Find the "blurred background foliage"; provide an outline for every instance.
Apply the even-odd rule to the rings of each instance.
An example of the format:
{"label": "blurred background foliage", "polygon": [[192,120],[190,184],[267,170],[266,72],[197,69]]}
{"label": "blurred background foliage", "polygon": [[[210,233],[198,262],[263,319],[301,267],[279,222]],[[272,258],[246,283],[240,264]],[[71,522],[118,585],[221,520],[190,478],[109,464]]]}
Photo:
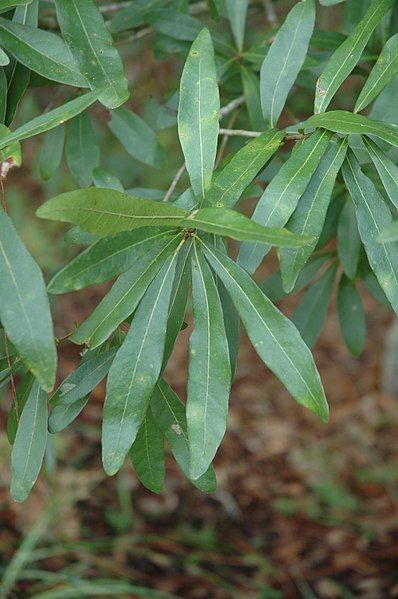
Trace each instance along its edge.
{"label": "blurred background foliage", "polygon": [[[4,430],[9,397],[1,397],[0,476],[0,596],[13,598],[122,597],[246,598],[269,599],[285,597],[370,598],[398,596],[398,397],[382,388],[383,352],[392,318],[390,311],[363,292],[368,332],[365,350],[357,361],[343,345],[334,300],[330,306],[326,326],[314,350],[331,406],[331,422],[327,427],[292,403],[278,381],[263,366],[246,340],[241,349],[238,370],[232,393],[228,432],[215,461],[219,487],[215,495],[205,496],[184,481],[171,460],[164,493],[156,497],[141,486],[127,465],[116,478],[105,478],[100,461],[100,419],[104,390],[100,385],[81,416],[62,435],[51,435],[43,475],[26,503],[18,506],[9,500],[9,447]],[[140,115],[157,133],[166,151],[167,167],[157,170],[131,158],[107,128],[108,112],[99,106],[90,112],[101,150],[100,166],[114,173],[127,189],[141,187],[166,190],[183,161],[176,134],[173,97],[189,43],[154,32],[119,44],[133,95],[127,106]],[[45,199],[77,186],[64,163],[45,184],[40,177],[40,138],[24,142],[24,165],[9,176],[6,189],[10,213],[24,241],[49,278],[78,251],[63,241],[64,226],[35,218],[34,211]],[[57,336],[61,339],[102,298],[106,284],[88,290],[56,298],[52,304]],[[246,46],[265,43],[295,2],[250,2]],[[187,343],[190,329],[183,332],[167,372],[169,380],[183,398],[185,393]],[[22,101],[16,122],[22,123],[40,112],[52,101],[51,88],[38,87]],[[300,86],[289,96],[287,115],[300,120],[310,116],[313,92]],[[318,7],[317,27],[332,31],[349,30],[349,21],[344,21],[342,4],[330,9]],[[65,377],[78,364],[78,348],[67,344],[61,346],[59,377]],[[338,95],[339,108],[352,107],[356,80],[354,76]],[[279,302],[284,312],[291,315],[302,294]],[[380,107],[378,119],[390,112],[390,122],[397,122],[396,104]],[[224,84],[232,98],[240,91],[233,76]],[[233,127],[248,127],[248,116],[241,110]],[[258,274],[261,280],[277,264],[270,259]],[[236,150],[245,140],[230,138],[228,150]],[[224,19],[214,26],[221,31],[229,26]],[[183,175],[178,188],[184,190],[188,183]],[[256,195],[258,184],[251,187],[247,195]],[[390,347],[397,348],[390,332]]]}

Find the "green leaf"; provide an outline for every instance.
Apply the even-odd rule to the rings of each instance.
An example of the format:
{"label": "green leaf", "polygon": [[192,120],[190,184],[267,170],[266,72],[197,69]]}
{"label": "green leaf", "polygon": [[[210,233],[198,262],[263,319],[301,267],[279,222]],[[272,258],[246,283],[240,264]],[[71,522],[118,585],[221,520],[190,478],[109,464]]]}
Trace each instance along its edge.
{"label": "green leaf", "polygon": [[19,141],[34,136],[52,129],[69,120],[90,106],[98,97],[97,92],[88,92],[70,101],[59,107],[41,115],[24,124],[8,135],[0,139],[0,150],[15,141]]}
{"label": "green leaf", "polygon": [[146,199],[139,198],[122,193],[112,189],[102,189],[91,187],[91,188],[79,190],[62,194],[53,198],[41,206],[36,213],[38,217],[64,222],[69,222],[77,225],[90,232],[104,236],[145,226],[178,226],[186,214],[184,211],[168,203],[162,203]]}
{"label": "green leaf", "polygon": [[317,82],[316,88],[314,110],[315,113],[321,113],[325,111],[336,92],[352,71],[359,60],[372,33],[384,15],[392,6],[394,0],[374,0],[366,13],[348,37],[333,54],[329,60]]}
{"label": "green leaf", "polygon": [[109,30],[113,33],[118,33],[143,25],[148,13],[154,9],[164,4],[164,0],[135,0],[133,4],[130,4],[124,8],[116,12],[108,25]]}
{"label": "green leaf", "polygon": [[78,344],[85,343],[93,348],[98,346],[107,339],[117,326],[133,313],[148,286],[157,274],[165,261],[172,252],[176,250],[182,237],[178,235],[171,240],[164,241],[164,247],[150,252],[139,261],[134,264],[130,269],[121,275],[112,288],[86,321],[80,325],[70,337],[71,341]]}
{"label": "green leaf", "polygon": [[397,242],[398,240],[398,221],[394,221],[391,223],[383,228],[378,238],[379,243],[380,242],[388,243]]}
{"label": "green leaf", "polygon": [[0,0],[0,10],[4,11],[11,8],[22,5],[26,5],[30,4],[33,0]]}
{"label": "green leaf", "polygon": [[398,72],[398,34],[396,34],[388,40],[382,50],[372,70],[363,87],[354,107],[354,112],[358,112],[362,110],[371,103]]}
{"label": "green leaf", "polygon": [[14,56],[20,63],[44,77],[51,80],[79,87],[88,87],[88,83],[80,71],[66,45],[60,37],[53,33],[8,20],[0,17],[0,45]]}
{"label": "green leaf", "polygon": [[171,355],[176,339],[182,328],[184,319],[185,311],[190,287],[191,273],[191,267],[190,252],[193,244],[192,238],[185,242],[179,252],[177,261],[176,270],[170,301],[163,361],[161,372],[163,372]]}
{"label": "green leaf", "polygon": [[103,282],[126,271],[148,255],[164,247],[166,242],[175,237],[175,231],[147,227],[130,231],[124,231],[105,238],[101,238],[74,259],[59,272],[54,277],[48,285],[48,292],[55,294],[65,293]]}
{"label": "green leaf", "polygon": [[178,115],[178,127],[179,137],[192,187],[196,197],[200,202],[204,198],[211,185],[212,173],[215,161],[219,129],[219,113],[220,105],[213,45],[208,29],[203,29],[192,45],[182,74],[180,86],[180,99]]}
{"label": "green leaf", "polygon": [[341,213],[338,226],[338,253],[340,262],[346,275],[350,279],[354,279],[356,275],[359,261],[360,253],[362,246],[361,239],[359,235],[356,217],[355,208],[351,201],[347,201]]}
{"label": "green leaf", "polygon": [[251,70],[243,66],[240,69],[244,96],[245,98],[245,104],[253,130],[265,130],[265,124],[262,112],[260,96],[260,83],[258,75]]}
{"label": "green leaf", "polygon": [[144,163],[157,168],[165,167],[166,157],[165,151],[158,141],[155,132],[139,116],[124,108],[120,108],[111,112],[113,113],[109,125],[110,129],[118,139],[129,154],[136,159]]}
{"label": "green leaf", "polygon": [[294,287],[301,270],[304,266],[314,250],[316,246],[322,231],[336,179],[347,150],[347,145],[344,141],[332,140],[329,150],[321,159],[318,166],[298,204],[297,208],[288,222],[287,228],[295,234],[312,236],[312,240],[306,245],[296,250],[282,249],[280,253],[281,271],[284,288],[288,294]]}
{"label": "green leaf", "polygon": [[296,326],[306,344],[312,348],[321,333],[325,320],[331,296],[335,276],[337,268],[337,264],[332,264],[328,269],[309,289],[297,307],[292,317],[292,321]]}
{"label": "green leaf", "polygon": [[[284,226],[287,222],[296,208],[300,198],[309,184],[310,180],[330,142],[330,135],[326,132],[317,132],[304,141],[294,152],[281,168],[272,180],[261,197],[254,212],[252,219],[263,226]],[[239,255],[239,263],[250,273],[254,272],[269,249],[269,247],[255,243],[243,243]]]}
{"label": "green leaf", "polygon": [[86,395],[73,403],[69,404],[60,404],[54,407],[50,415],[48,424],[49,432],[52,433],[56,433],[62,431],[74,421],[88,403],[90,395]]}
{"label": "green leaf", "polygon": [[21,241],[9,217],[1,209],[0,217],[0,319],[10,340],[16,348],[20,356],[45,390],[49,390],[54,386],[56,367],[56,354],[53,329],[48,299],[42,274],[38,266]]}
{"label": "green leaf", "polygon": [[363,137],[364,144],[376,168],[386,192],[393,205],[398,209],[398,167],[391,159],[387,157],[373,141]]}
{"label": "green leaf", "polygon": [[231,23],[231,26],[235,41],[239,52],[242,52],[244,40],[246,19],[247,12],[248,6],[248,0],[226,0],[225,2],[228,16]]}
{"label": "green leaf", "polygon": [[51,130],[45,135],[41,149],[40,158],[40,176],[46,181],[50,179],[61,163],[62,159],[65,137],[65,125],[59,125],[59,126]]}
{"label": "green leaf", "polygon": [[385,202],[371,180],[362,173],[360,166],[352,152],[349,153],[343,167],[343,174],[348,190],[355,205],[359,232],[369,260],[370,265],[394,310],[398,313],[398,263],[397,259],[398,243],[386,244],[378,241],[380,233],[392,220],[391,213]]}
{"label": "green leaf", "polygon": [[163,434],[152,414],[149,406],[136,438],[131,448],[130,454],[133,466],[140,481],[146,488],[155,493],[160,493],[163,489],[165,477],[165,454],[164,449]]}
{"label": "green leaf", "polygon": [[236,203],[246,188],[252,181],[260,170],[278,149],[281,145],[285,132],[274,129],[264,133],[258,137],[253,139],[237,152],[223,169],[215,176],[204,203],[205,206],[215,206],[218,208],[232,208]]}
{"label": "green leaf", "polygon": [[278,32],[262,64],[260,78],[261,101],[264,118],[270,127],[275,127],[286,101],[289,92],[294,83],[306,57],[315,22],[315,0],[303,0],[296,3]]}
{"label": "green leaf", "polygon": [[24,376],[24,377],[16,392],[11,409],[8,415],[7,424],[7,436],[10,444],[14,444],[17,431],[22,413],[25,405],[30,393],[34,379],[33,374],[29,373]]}
{"label": "green leaf", "polygon": [[137,310],[127,337],[117,353],[109,373],[104,408],[102,436],[102,452],[104,469],[110,475],[115,474],[121,467],[134,441],[145,416],[152,393],[161,371],[169,306],[178,251],[167,260],[147,291]]}
{"label": "green leaf", "polygon": [[84,230],[77,226],[71,228],[65,235],[64,239],[67,244],[72,245],[90,245],[99,240],[99,236],[88,232]]}
{"label": "green leaf", "polygon": [[343,274],[339,284],[338,295],[338,312],[340,325],[347,347],[354,356],[359,357],[364,346],[366,329],[364,311],[360,296],[354,282]]}
{"label": "green leaf", "polygon": [[192,216],[182,221],[182,226],[199,229],[213,234],[230,237],[237,240],[246,241],[254,241],[278,246],[298,248],[312,240],[309,236],[295,235],[285,229],[277,227],[264,227],[254,222],[242,214],[232,210],[215,208],[204,208],[192,214]]}
{"label": "green leaf", "polygon": [[0,68],[0,122],[3,123],[5,122],[7,106],[7,98],[8,86],[7,79],[5,73],[4,68]]}
{"label": "green leaf", "polygon": [[9,64],[10,62],[10,60],[7,54],[0,48],[0,66],[5,66]]}
{"label": "green leaf", "polygon": [[47,441],[47,397],[45,392],[41,388],[39,382],[34,382],[21,416],[11,456],[11,495],[15,502],[23,502],[28,496],[36,480],[41,468]]}
{"label": "green leaf", "polygon": [[86,113],[81,113],[70,122],[67,133],[66,146],[66,157],[68,166],[73,176],[80,187],[87,187],[93,182],[93,170],[99,165],[100,157],[100,151],[92,125],[90,118]]}
{"label": "green leaf", "polygon": [[156,386],[151,399],[151,409],[158,424],[166,438],[174,457],[185,476],[192,481],[193,484],[202,491],[208,493],[214,492],[216,488],[216,483],[214,471],[212,466],[200,477],[195,480],[190,479],[189,470],[189,444],[187,431],[186,410],[184,405],[164,379],[161,379]]}
{"label": "green leaf", "polygon": [[99,99],[107,108],[116,108],[125,102],[129,96],[128,84],[124,74],[123,65],[113,40],[106,27],[102,16],[93,0],[56,0],[57,19],[63,36],[82,72],[88,81],[92,89],[101,92]]}
{"label": "green leaf", "polygon": [[207,258],[214,269],[223,282],[232,299],[246,329],[248,335],[261,359],[283,383],[291,395],[302,405],[316,413],[324,421],[328,421],[328,408],[321,381],[310,351],[303,341],[295,326],[273,305],[247,273],[230,259],[215,249],[202,242]]}
{"label": "green leaf", "polygon": [[302,126],[306,128],[313,127],[319,127],[335,132],[345,134],[349,134],[372,135],[381,139],[398,148],[398,129],[392,126],[376,121],[374,121],[362,115],[356,114],[341,110],[336,110],[325,113],[312,116]]}
{"label": "green leaf", "polygon": [[93,180],[96,187],[102,188],[113,189],[123,192],[124,190],[123,186],[119,179],[109,171],[102,168],[98,167],[93,170]]}
{"label": "green leaf", "polygon": [[228,402],[231,383],[231,372],[229,356],[229,349],[226,337],[222,308],[217,288],[209,267],[194,243],[192,259],[192,283],[194,330],[190,338],[188,386],[188,394],[186,411],[190,452],[190,477],[195,480],[207,470],[225,433],[228,410]]}

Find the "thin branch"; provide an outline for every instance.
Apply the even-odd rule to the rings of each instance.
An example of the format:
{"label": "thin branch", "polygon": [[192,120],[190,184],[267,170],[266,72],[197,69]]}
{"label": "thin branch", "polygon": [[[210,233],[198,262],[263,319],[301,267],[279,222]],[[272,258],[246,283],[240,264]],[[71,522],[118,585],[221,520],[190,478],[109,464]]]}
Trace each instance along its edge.
{"label": "thin branch", "polygon": [[245,99],[243,95],[242,95],[233,100],[224,106],[220,109],[220,119],[224,118],[226,116],[237,108],[241,106],[244,102]]}
{"label": "thin branch", "polygon": [[[220,134],[227,136],[235,136],[251,138],[255,138],[260,136],[260,135],[265,132],[261,131],[253,131],[237,129],[232,129],[220,128]],[[303,138],[305,136],[302,134],[288,134],[283,138],[286,140],[298,140]]]}
{"label": "thin branch", "polygon": [[185,163],[179,168],[172,182],[163,199],[164,203],[168,201],[172,195],[179,181],[184,173],[186,168]]}

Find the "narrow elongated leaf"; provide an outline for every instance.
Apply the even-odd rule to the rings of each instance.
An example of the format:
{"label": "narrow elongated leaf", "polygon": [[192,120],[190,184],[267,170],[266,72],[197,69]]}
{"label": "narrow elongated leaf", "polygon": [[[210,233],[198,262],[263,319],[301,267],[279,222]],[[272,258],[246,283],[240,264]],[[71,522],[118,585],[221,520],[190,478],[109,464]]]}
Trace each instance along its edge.
{"label": "narrow elongated leaf", "polygon": [[87,187],[93,182],[93,170],[99,165],[100,157],[100,151],[92,125],[89,116],[85,113],[81,113],[71,121],[68,127],[66,146],[66,157],[69,169],[80,187]]}
{"label": "narrow elongated leaf", "polygon": [[311,117],[304,123],[303,127],[320,127],[334,132],[351,135],[351,134],[372,135],[381,139],[398,148],[398,129],[387,124],[372,120],[362,115],[356,114],[341,110],[335,110],[322,114],[318,114]]}
{"label": "narrow elongated leaf", "polygon": [[146,488],[155,493],[160,493],[163,488],[165,476],[165,454],[164,449],[163,434],[152,414],[151,408],[148,407],[146,414],[132,446],[130,452],[132,463],[139,479]]}
{"label": "narrow elongated leaf", "polygon": [[340,325],[347,347],[354,356],[359,357],[363,348],[365,340],[365,319],[363,307],[360,296],[354,282],[347,277],[343,275],[339,283],[338,296],[338,312]]}
{"label": "narrow elongated leaf", "polygon": [[192,45],[182,74],[180,88],[180,98],[178,114],[178,127],[179,137],[192,187],[195,195],[199,201],[203,200],[211,184],[212,173],[215,161],[219,128],[219,114],[220,104],[214,55],[214,51],[209,31],[205,28],[200,33]]}
{"label": "narrow elongated leaf", "polygon": [[54,407],[49,417],[48,428],[50,433],[56,433],[62,431],[74,421],[84,408],[88,402],[90,396],[88,395],[70,404],[60,404]]}
{"label": "narrow elongated leaf", "polygon": [[371,103],[398,72],[398,34],[396,34],[387,41],[380,54],[377,61],[363,87],[354,107],[354,112],[358,112],[362,110]]}
{"label": "narrow elongated leaf", "polygon": [[221,304],[217,289],[209,267],[195,244],[193,249],[192,264],[192,271],[194,330],[190,338],[190,347],[187,408],[186,408],[189,444],[190,448],[190,476],[195,480],[207,470],[225,433],[228,410],[228,403],[231,381],[231,373],[228,348]]}
{"label": "narrow elongated leaf", "polygon": [[322,157],[318,166],[298,204],[297,208],[288,222],[287,228],[295,234],[312,236],[313,240],[297,250],[282,249],[280,253],[281,272],[284,289],[288,294],[294,287],[300,272],[314,250],[321,234],[325,220],[327,211],[337,176],[345,156],[348,145],[344,141],[332,140],[331,145],[326,154]]}
{"label": "narrow elongated leaf", "polygon": [[359,232],[368,257],[369,263],[394,310],[398,313],[398,263],[397,259],[398,243],[387,244],[378,240],[381,230],[392,222],[391,212],[371,180],[362,173],[360,166],[352,152],[349,153],[343,167],[343,174],[348,190],[355,205]]}
{"label": "narrow elongated leaf", "polygon": [[102,441],[102,452],[104,469],[110,475],[115,474],[120,468],[135,439],[146,413],[152,393],[161,371],[168,313],[176,262],[178,253],[174,252],[164,265],[148,289],[136,312],[133,322],[125,341],[119,350],[109,372],[103,418]]}
{"label": "narrow elongated leaf", "polygon": [[161,372],[163,373],[172,352],[175,342],[183,324],[187,300],[190,287],[191,273],[191,266],[190,253],[193,243],[191,238],[185,242],[179,252],[177,261],[176,270],[170,302],[163,360]]}
{"label": "narrow elongated leaf", "polygon": [[372,33],[384,15],[392,6],[394,0],[374,0],[366,13],[347,38],[332,55],[317,82],[316,89],[314,109],[314,113],[321,113],[325,111],[334,95],[338,89],[352,71],[359,60]]}
{"label": "narrow elongated leaf", "polygon": [[391,159],[387,157],[373,141],[364,137],[363,139],[365,146],[375,166],[389,198],[393,205],[398,209],[398,167]]}
{"label": "narrow elongated leaf", "polygon": [[144,163],[157,168],[162,168],[165,164],[165,151],[158,141],[155,133],[144,120],[132,112],[124,108],[119,108],[116,110],[112,111],[111,121],[109,123],[109,128],[119,140],[129,154],[138,160]]}
{"label": "narrow elongated leaf", "polygon": [[354,279],[356,275],[362,245],[358,230],[355,208],[352,202],[348,201],[345,205],[340,216],[338,228],[338,253],[340,261],[345,273],[349,279]]}
{"label": "narrow elongated leaf", "polygon": [[102,236],[146,226],[162,226],[167,227],[179,225],[186,213],[172,204],[156,202],[152,200],[139,198],[111,189],[102,189],[91,187],[91,188],[64,193],[48,201],[37,210],[37,215],[42,218],[64,222],[69,222],[79,226],[88,231]]}
{"label": "narrow elongated leaf", "polygon": [[231,26],[235,41],[239,52],[241,52],[243,48],[245,30],[246,18],[248,6],[248,0],[227,0],[225,1],[228,16],[231,23]]}
{"label": "narrow elongated leaf", "polygon": [[0,17],[0,44],[22,64],[28,68],[51,80],[79,87],[88,87],[88,83],[76,64],[66,45],[60,37],[50,32],[11,21]]}
{"label": "narrow elongated leaf", "polygon": [[[261,197],[252,218],[256,222],[264,226],[284,226],[296,208],[298,202],[308,185],[330,141],[330,134],[324,131],[311,136],[302,143],[281,168]],[[254,272],[267,252],[271,248],[257,243],[243,243],[239,255],[239,264],[245,268],[250,273]]]}
{"label": "narrow elongated leaf", "polygon": [[5,73],[4,68],[0,68],[0,119],[1,123],[4,123],[6,118],[7,102],[7,98],[8,86],[7,79]]}
{"label": "narrow elongated leaf", "polygon": [[380,242],[388,243],[397,242],[398,240],[398,221],[394,221],[390,223],[390,224],[383,228],[378,238],[379,243]]}
{"label": "narrow elongated leaf", "polygon": [[11,456],[11,495],[15,502],[23,502],[28,496],[36,480],[41,468],[47,441],[47,397],[45,392],[41,388],[38,382],[35,382],[32,387],[21,416]]}
{"label": "narrow elongated leaf", "polygon": [[112,38],[106,27],[102,16],[93,0],[56,0],[57,19],[63,36],[80,68],[93,90],[103,92],[99,99],[107,108],[116,108],[125,102],[129,96],[127,81],[124,75],[123,65]]}
{"label": "narrow elongated leaf", "polygon": [[332,264],[328,269],[309,289],[297,307],[292,317],[293,322],[297,328],[308,347],[312,348],[321,333],[325,320],[331,296],[335,276],[337,268],[337,264]]}
{"label": "narrow elongated leaf", "polygon": [[258,75],[251,70],[243,66],[240,68],[246,109],[247,109],[252,127],[255,130],[263,130],[266,128],[262,112],[260,96],[260,83]]}
{"label": "narrow elongated leaf", "polygon": [[121,275],[112,288],[86,321],[76,329],[70,338],[72,342],[79,344],[85,343],[93,348],[98,346],[107,339],[117,326],[133,313],[148,286],[157,274],[168,257],[178,246],[182,237],[176,236],[175,238],[164,243],[164,247],[149,253],[127,271]]}
{"label": "narrow elongated leaf", "polygon": [[249,337],[258,354],[263,361],[276,375],[295,399],[302,405],[316,413],[324,421],[328,421],[328,407],[320,378],[309,349],[305,344],[295,326],[273,305],[247,273],[230,259],[211,246],[203,244],[206,256],[229,292]]}
{"label": "narrow elongated leaf", "polygon": [[59,125],[59,126],[49,131],[44,138],[40,155],[40,172],[41,176],[45,181],[49,180],[55,171],[59,166],[61,162],[63,153],[65,137],[65,125]]}
{"label": "narrow elongated leaf", "polygon": [[22,5],[26,5],[30,4],[33,0],[0,0],[0,10],[6,10],[13,7]]}
{"label": "narrow elongated leaf", "polygon": [[7,436],[10,444],[14,444],[16,434],[24,407],[28,398],[35,378],[29,372],[23,379],[17,390],[16,394],[13,401],[11,409],[8,415],[7,424]]}
{"label": "narrow elongated leaf", "polygon": [[233,208],[245,189],[249,185],[260,170],[278,149],[284,137],[284,132],[274,129],[264,133],[258,137],[253,139],[237,152],[226,166],[215,176],[210,189],[206,196],[204,206],[215,206],[218,208]]}
{"label": "narrow elongated leaf", "polygon": [[270,127],[275,127],[286,101],[289,92],[295,81],[304,62],[307,53],[315,22],[315,0],[303,0],[296,3],[278,32],[262,64],[260,78],[261,101],[264,118]]}
{"label": "narrow elongated leaf", "polygon": [[[151,399],[151,409],[158,424],[166,438],[174,457],[185,476],[190,480],[189,469],[189,446],[187,430],[186,411],[185,406],[163,378],[161,379],[156,386]],[[205,474],[193,481],[194,486],[207,493],[214,492],[216,488],[216,481],[213,469],[211,465]]]}
{"label": "narrow elongated leaf", "polygon": [[9,64],[10,62],[10,60],[7,54],[0,48],[0,66],[5,66]]}
{"label": "narrow elongated leaf", "polygon": [[124,231],[105,238],[101,238],[80,254],[59,272],[55,276],[48,285],[48,292],[58,294],[81,289],[91,285],[103,282],[126,271],[148,254],[164,247],[166,242],[175,237],[175,232],[156,228],[147,227],[130,231]]}
{"label": "narrow elongated leaf", "polygon": [[56,366],[56,355],[52,322],[49,305],[42,274],[39,268],[17,234],[9,217],[1,209],[0,218],[0,318],[9,338],[28,367],[44,389],[49,390],[54,386]]}
{"label": "narrow elongated leaf", "polygon": [[108,26],[110,31],[113,33],[117,33],[140,26],[144,24],[144,20],[149,12],[164,4],[164,0],[135,0],[134,3],[127,6],[121,10],[118,10],[111,20]]}
{"label": "narrow elongated leaf", "polygon": [[295,235],[285,229],[277,227],[264,227],[251,220],[242,214],[232,210],[215,208],[203,208],[193,214],[192,218],[189,218],[182,221],[182,226],[195,228],[218,235],[230,237],[237,240],[246,241],[255,241],[272,245],[297,248],[302,246],[312,240],[309,236]]}
{"label": "narrow elongated leaf", "polygon": [[75,99],[70,101],[59,107],[41,115],[24,124],[6,136],[0,139],[0,150],[13,142],[22,140],[34,136],[52,129],[69,120],[90,106],[99,96],[96,92],[88,92]]}

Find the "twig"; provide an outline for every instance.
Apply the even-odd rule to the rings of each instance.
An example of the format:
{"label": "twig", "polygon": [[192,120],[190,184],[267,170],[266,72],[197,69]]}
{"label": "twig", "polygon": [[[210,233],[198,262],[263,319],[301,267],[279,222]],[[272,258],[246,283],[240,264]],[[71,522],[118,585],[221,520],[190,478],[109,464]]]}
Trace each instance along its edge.
{"label": "twig", "polygon": [[242,95],[227,104],[220,109],[220,120],[239,107],[243,104],[245,99],[243,95]]}
{"label": "twig", "polygon": [[[220,134],[227,136],[237,136],[251,138],[255,138],[260,136],[265,131],[251,131],[247,130],[235,129],[220,128]],[[287,140],[298,140],[303,138],[305,136],[302,134],[287,134],[284,139]]]}
{"label": "twig", "polygon": [[186,168],[185,163],[179,168],[172,182],[163,199],[164,202],[167,202],[170,198],[174,191]]}

